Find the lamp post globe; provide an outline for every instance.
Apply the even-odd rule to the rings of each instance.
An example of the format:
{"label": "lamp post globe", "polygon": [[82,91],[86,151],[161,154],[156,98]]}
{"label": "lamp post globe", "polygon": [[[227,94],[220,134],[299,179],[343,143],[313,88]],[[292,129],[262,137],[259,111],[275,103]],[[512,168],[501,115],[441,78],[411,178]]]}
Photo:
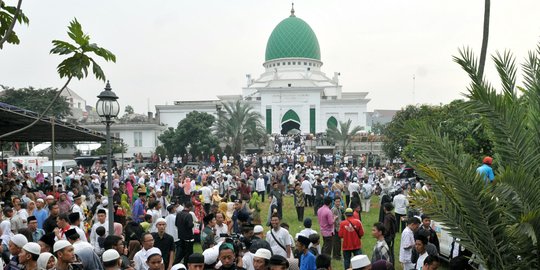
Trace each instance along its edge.
{"label": "lamp post globe", "polygon": [[111,144],[110,125],[114,122],[113,118],[115,118],[119,115],[120,108],[119,104],[117,100],[118,98],[111,88],[109,81],[107,81],[105,89],[97,96],[98,100],[96,103],[96,111],[102,121],[106,126],[107,159],[107,179],[108,201],[108,230],[109,234],[113,233],[114,229],[114,210],[112,180],[112,153]]}

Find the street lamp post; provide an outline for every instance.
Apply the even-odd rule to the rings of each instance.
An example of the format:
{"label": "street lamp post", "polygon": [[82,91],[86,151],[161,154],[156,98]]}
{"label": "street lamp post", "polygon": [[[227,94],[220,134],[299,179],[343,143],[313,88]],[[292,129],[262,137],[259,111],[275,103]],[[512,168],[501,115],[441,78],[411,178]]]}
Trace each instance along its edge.
{"label": "street lamp post", "polygon": [[185,147],[186,153],[187,151],[188,162],[191,162],[190,155],[190,151],[192,147],[190,143]]}
{"label": "street lamp post", "polygon": [[108,206],[108,211],[109,233],[110,234],[114,232],[114,212],[112,180],[112,155],[111,142],[110,125],[114,122],[114,118],[118,116],[120,108],[119,107],[119,103],[117,101],[118,98],[112,90],[108,80],[104,91],[99,94],[97,103],[96,104],[96,109],[97,113],[102,120],[102,121],[106,126],[106,133],[107,155],[107,172]]}

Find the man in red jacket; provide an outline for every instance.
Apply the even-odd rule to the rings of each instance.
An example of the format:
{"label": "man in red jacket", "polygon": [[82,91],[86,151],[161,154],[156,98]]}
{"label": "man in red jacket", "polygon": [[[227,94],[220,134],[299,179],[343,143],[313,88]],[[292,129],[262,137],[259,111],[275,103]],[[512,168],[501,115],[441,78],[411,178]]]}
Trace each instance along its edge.
{"label": "man in red jacket", "polygon": [[343,247],[344,269],[349,269],[350,265],[351,257],[362,254],[361,247],[361,238],[364,234],[364,230],[362,224],[360,220],[353,217],[353,211],[350,207],[345,210],[346,219],[340,223],[339,237],[343,239]]}

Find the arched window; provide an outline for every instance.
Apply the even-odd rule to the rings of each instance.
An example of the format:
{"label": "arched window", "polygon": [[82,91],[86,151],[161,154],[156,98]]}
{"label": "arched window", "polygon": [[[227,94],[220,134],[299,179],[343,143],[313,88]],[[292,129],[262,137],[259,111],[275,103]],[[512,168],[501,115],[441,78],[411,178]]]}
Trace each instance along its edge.
{"label": "arched window", "polygon": [[337,127],[338,126],[338,122],[336,118],[333,116],[332,116],[328,118],[327,123],[327,127],[329,128],[333,127]]}

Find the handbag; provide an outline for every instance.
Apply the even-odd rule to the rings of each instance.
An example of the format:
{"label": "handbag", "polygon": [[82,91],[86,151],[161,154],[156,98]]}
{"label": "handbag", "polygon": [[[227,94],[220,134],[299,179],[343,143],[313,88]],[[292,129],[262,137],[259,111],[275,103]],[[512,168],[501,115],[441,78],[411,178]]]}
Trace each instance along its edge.
{"label": "handbag", "polygon": [[287,252],[286,248],[278,241],[274,234],[272,230],[270,231],[273,238],[276,243],[286,252]]}
{"label": "handbag", "polygon": [[347,220],[353,228],[354,229],[356,233],[359,238],[360,240],[361,238],[361,237],[358,231],[355,226],[354,226],[350,220]]}

